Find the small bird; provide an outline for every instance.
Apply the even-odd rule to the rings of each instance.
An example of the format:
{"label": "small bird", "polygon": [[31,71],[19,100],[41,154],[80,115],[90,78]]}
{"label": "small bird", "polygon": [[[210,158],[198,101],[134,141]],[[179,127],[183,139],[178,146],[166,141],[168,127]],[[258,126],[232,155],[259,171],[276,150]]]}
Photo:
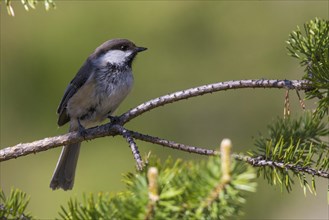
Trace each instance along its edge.
{"label": "small bird", "polygon": [[[138,53],[146,50],[148,48],[136,46],[133,42],[126,39],[112,39],[99,46],[87,59],[68,86],[56,112],[59,114],[58,125],[61,126],[69,122],[69,131],[79,131],[82,135],[85,128],[98,124],[107,118],[110,118],[113,113],[131,90],[133,84],[132,63]],[[81,143],[75,143],[63,147],[61,154],[58,161],[49,186],[54,190],[61,188],[64,190],[69,190],[73,188],[75,174],[79,153]]]}

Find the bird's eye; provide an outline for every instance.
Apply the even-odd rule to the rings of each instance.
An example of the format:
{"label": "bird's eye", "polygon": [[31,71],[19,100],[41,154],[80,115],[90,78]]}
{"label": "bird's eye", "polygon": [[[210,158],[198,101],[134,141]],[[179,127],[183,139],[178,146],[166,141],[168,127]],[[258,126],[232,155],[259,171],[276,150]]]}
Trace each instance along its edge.
{"label": "bird's eye", "polygon": [[123,51],[125,51],[129,48],[128,47],[127,45],[123,45],[119,48]]}

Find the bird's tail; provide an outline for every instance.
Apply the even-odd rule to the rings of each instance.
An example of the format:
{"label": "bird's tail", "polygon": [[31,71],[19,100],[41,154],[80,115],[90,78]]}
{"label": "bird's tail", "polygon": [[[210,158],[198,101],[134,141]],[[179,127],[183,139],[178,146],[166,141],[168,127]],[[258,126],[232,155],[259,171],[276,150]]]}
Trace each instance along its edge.
{"label": "bird's tail", "polygon": [[71,144],[63,147],[61,154],[58,161],[54,172],[50,183],[50,188],[54,189],[53,190],[61,188],[64,190],[69,190],[73,188],[75,173],[76,168],[79,155],[80,147],[81,143],[74,143],[76,144]]}

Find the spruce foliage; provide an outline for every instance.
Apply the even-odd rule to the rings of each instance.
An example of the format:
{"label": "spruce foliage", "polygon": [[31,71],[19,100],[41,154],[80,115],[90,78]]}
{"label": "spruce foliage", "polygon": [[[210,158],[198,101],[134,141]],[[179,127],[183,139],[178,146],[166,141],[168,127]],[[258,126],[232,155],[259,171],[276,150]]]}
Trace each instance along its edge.
{"label": "spruce foliage", "polygon": [[[221,180],[223,176],[221,169],[221,159],[217,156],[213,156],[205,160],[198,162],[167,159],[164,163],[153,157],[143,172],[129,173],[124,176],[123,181],[126,184],[127,190],[112,196],[106,193],[99,193],[95,200],[94,195],[84,196],[83,202],[79,202],[75,199],[70,200],[67,208],[62,207],[60,215],[62,219],[235,219],[243,214],[241,205],[245,203],[246,192],[255,192],[256,183],[254,181],[256,176],[253,169],[242,162],[233,162],[231,173],[231,181],[224,183]],[[150,187],[150,178],[147,171],[155,167],[159,171],[156,180],[156,193],[152,195]]]}

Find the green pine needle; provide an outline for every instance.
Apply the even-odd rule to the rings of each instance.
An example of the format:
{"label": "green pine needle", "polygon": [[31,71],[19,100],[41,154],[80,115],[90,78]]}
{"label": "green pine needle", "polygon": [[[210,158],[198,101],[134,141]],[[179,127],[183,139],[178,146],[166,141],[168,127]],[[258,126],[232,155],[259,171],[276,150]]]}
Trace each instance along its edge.
{"label": "green pine needle", "polygon": [[299,59],[302,66],[305,66],[305,73],[302,78],[309,80],[314,88],[306,91],[307,99],[319,99],[315,114],[316,115],[321,118],[328,114],[329,92],[329,21],[322,19],[316,18],[304,25],[304,34],[297,26],[297,31],[293,31],[289,36],[287,43],[288,54],[293,57]]}
{"label": "green pine needle", "polygon": [[163,163],[158,160],[151,159],[148,166],[157,167],[158,171],[158,185],[159,199],[154,203],[150,203],[148,188],[148,181],[146,171],[134,174],[129,173],[124,176],[124,181],[127,187],[127,191],[111,196],[104,194],[99,194],[96,200],[93,195],[85,196],[83,202],[77,202],[76,199],[70,200],[67,208],[62,208],[60,216],[65,219],[173,219],[208,219],[212,217],[216,219],[229,218],[236,218],[242,215],[242,206],[245,202],[245,192],[255,192],[256,184],[254,181],[255,175],[252,168],[241,162],[234,162],[232,165],[232,180],[229,184],[225,185],[221,191],[217,192],[218,186],[220,186],[222,176],[220,158],[218,157],[209,157],[207,161],[195,162],[184,162],[181,160],[174,161],[170,158]]}
{"label": "green pine needle", "polygon": [[[282,163],[286,166],[294,166],[300,169],[313,168],[327,172],[329,169],[329,158],[329,143],[327,139],[329,134],[329,130],[325,123],[321,122],[318,118],[314,118],[311,113],[305,113],[304,115],[298,118],[278,119],[268,127],[269,134],[267,138],[262,136],[254,142],[258,149],[250,153],[253,156],[261,156],[268,161]],[[309,185],[303,173],[289,169],[285,169],[274,167],[260,167],[258,171],[259,176],[262,172],[264,177],[270,184],[284,186],[288,192],[291,191],[293,182],[293,176],[297,176],[305,192],[307,188],[311,193],[315,193],[316,188],[314,179],[312,176],[312,184]]]}
{"label": "green pine needle", "polygon": [[6,197],[4,192],[1,188],[0,191],[0,219],[18,219],[25,220],[32,219],[32,217],[30,213],[26,212],[26,209],[30,198],[23,192],[18,189],[16,189],[12,188],[10,193],[8,197]]}

